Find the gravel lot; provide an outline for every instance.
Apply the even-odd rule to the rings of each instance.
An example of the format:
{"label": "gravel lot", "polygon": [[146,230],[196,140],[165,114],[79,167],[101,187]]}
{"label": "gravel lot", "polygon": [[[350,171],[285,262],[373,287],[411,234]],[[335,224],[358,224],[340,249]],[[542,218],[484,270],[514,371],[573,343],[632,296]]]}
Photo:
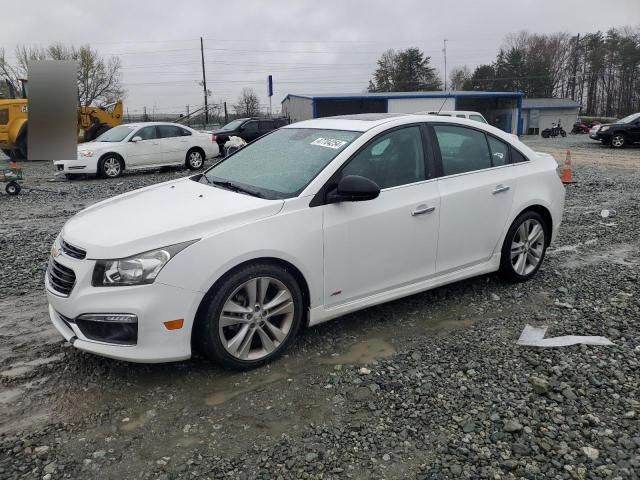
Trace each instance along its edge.
{"label": "gravel lot", "polygon": [[[69,348],[48,322],[42,283],[43,270],[51,243],[67,218],[99,199],[186,174],[182,171],[125,175],[122,179],[51,182],[51,163],[24,164],[26,191],[15,197],[0,196],[0,327],[0,479],[115,478],[262,478],[409,478],[566,479],[640,478],[640,287],[640,148],[613,151],[578,135],[563,139],[526,139],[535,149],[552,152],[561,163],[566,149],[571,148],[577,184],[568,187],[564,225],[535,280],[514,286],[490,274],[359,312],[305,331],[286,357],[271,365],[248,373],[226,372],[200,359],[165,365],[138,365],[98,358]],[[550,327],[547,335],[603,335],[614,341],[614,346],[576,346],[545,350],[515,345],[525,324]],[[617,215],[605,219],[600,216],[601,209],[615,210]]]}

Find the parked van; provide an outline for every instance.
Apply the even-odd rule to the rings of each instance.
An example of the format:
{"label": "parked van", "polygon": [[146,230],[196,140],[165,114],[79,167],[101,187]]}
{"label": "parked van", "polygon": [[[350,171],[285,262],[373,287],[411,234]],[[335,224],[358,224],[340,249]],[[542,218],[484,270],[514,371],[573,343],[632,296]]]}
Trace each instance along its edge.
{"label": "parked van", "polygon": [[476,121],[487,124],[489,124],[480,112],[470,111],[422,111],[420,112],[414,112],[417,114],[421,114],[434,115],[455,117],[460,118],[464,118]]}

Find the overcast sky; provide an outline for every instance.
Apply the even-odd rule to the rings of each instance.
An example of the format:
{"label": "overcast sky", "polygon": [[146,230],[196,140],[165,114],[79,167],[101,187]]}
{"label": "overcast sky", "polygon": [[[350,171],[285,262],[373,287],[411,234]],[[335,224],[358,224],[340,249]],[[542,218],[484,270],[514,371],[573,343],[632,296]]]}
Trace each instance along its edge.
{"label": "overcast sky", "polygon": [[192,110],[203,104],[199,37],[204,37],[207,82],[214,102],[222,99],[233,105],[243,87],[253,87],[266,107],[266,77],[270,72],[274,78],[274,111],[278,110],[282,99],[289,93],[357,92],[365,91],[379,55],[388,48],[399,49],[417,45],[443,75],[443,39],[447,39],[447,68],[466,64],[471,67],[492,61],[506,34],[524,29],[539,33],[558,32],[583,33],[640,23],[640,0],[617,0],[613,2],[598,0],[396,0],[390,1],[360,0],[178,1],[130,1],[111,0],[99,3],[69,0],[22,0],[3,2],[0,45],[11,54],[18,42],[45,46],[57,41],[72,45],[89,43],[105,55],[118,55],[123,62],[122,79],[127,92],[125,107],[132,113],[140,113],[145,105],[149,112],[182,113],[188,103]]}

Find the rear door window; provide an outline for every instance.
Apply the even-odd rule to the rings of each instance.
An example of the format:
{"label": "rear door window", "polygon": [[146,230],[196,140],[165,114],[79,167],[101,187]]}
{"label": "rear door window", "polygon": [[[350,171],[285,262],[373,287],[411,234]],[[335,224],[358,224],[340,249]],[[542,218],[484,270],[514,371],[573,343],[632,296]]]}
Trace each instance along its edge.
{"label": "rear door window", "polygon": [[160,138],[171,138],[181,136],[181,132],[179,127],[175,126],[167,125],[158,125],[159,135]]}
{"label": "rear door window", "polygon": [[244,132],[249,133],[255,132],[258,131],[258,122],[256,121],[250,121],[252,122],[248,122],[243,125],[244,131]]}
{"label": "rear door window", "polygon": [[491,152],[492,166],[501,166],[510,163],[509,154],[509,149],[508,145],[501,141],[491,136],[487,135],[489,145]]}
{"label": "rear door window", "polygon": [[486,169],[492,166],[490,153],[487,141],[484,133],[476,130],[464,127],[445,125],[434,125],[434,129],[439,146],[442,163],[443,175],[446,176]]}
{"label": "rear door window", "polygon": [[274,122],[269,120],[265,121],[260,121],[259,124],[259,130],[262,132],[268,132],[274,129]]}

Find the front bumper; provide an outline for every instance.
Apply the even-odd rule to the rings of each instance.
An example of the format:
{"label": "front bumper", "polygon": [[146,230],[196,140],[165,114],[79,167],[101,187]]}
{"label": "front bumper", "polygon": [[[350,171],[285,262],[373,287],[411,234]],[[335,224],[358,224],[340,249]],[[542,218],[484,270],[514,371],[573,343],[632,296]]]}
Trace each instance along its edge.
{"label": "front bumper", "polygon": [[97,159],[90,157],[81,157],[76,160],[66,160],[54,161],[54,166],[56,169],[57,173],[66,174],[95,174],[97,171]]}
{"label": "front bumper", "polygon": [[591,133],[589,134],[589,138],[590,138],[597,141],[602,141],[607,142],[610,140],[611,134],[609,131],[602,133],[601,132]]}
{"label": "front bumper", "polygon": [[[196,312],[203,295],[202,293],[157,283],[138,286],[108,287],[92,287],[91,281],[95,260],[76,260],[63,254],[55,258],[55,261],[74,271],[76,276],[75,284],[68,296],[62,296],[52,286],[49,280],[49,274],[45,275],[45,284],[51,321],[64,338],[72,343],[78,349],[110,358],[135,362],[154,363],[183,360],[191,357],[191,331]],[[68,321],[84,314],[98,314],[111,313],[132,314],[137,316],[137,343],[133,345],[114,344],[104,341],[97,341],[84,335],[78,325]],[[163,322],[184,318],[183,328],[168,331]]]}

